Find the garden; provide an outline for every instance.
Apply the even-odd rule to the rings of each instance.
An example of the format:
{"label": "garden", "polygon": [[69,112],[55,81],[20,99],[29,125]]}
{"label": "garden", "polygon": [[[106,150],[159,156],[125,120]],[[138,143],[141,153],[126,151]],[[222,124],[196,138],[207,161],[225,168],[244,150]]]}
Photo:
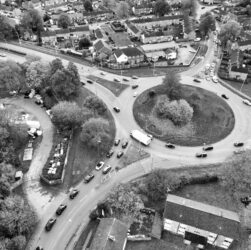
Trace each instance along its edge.
{"label": "garden", "polygon": [[184,146],[201,146],[199,145],[214,143],[226,137],[231,132],[234,127],[235,122],[234,115],[228,104],[215,94],[201,88],[180,84],[178,76],[170,73],[164,80],[163,84],[152,88],[142,93],[136,100],[134,104],[133,111],[134,116],[138,124],[148,133],[152,134],[157,138],[164,141]]}

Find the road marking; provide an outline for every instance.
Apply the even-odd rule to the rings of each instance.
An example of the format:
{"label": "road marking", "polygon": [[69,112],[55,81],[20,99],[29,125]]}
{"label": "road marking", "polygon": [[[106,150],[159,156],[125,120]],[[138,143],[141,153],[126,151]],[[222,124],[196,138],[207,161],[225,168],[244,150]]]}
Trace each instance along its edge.
{"label": "road marking", "polygon": [[72,222],[72,219],[67,220],[70,222]]}
{"label": "road marking", "polygon": [[81,200],[80,198],[80,202],[83,202],[86,198],[86,196],[84,196]]}

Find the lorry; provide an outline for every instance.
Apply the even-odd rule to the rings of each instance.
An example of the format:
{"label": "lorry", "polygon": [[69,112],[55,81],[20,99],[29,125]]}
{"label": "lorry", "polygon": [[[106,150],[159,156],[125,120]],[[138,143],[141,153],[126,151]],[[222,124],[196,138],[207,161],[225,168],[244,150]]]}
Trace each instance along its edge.
{"label": "lorry", "polygon": [[138,141],[142,144],[146,146],[147,146],[151,143],[152,139],[152,137],[141,132],[142,131],[136,130],[132,130],[130,134],[130,136],[134,139]]}

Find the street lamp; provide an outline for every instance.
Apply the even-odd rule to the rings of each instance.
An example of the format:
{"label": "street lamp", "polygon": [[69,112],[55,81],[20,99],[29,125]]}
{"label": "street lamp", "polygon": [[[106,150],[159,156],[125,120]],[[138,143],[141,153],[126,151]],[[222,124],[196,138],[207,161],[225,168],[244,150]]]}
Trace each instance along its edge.
{"label": "street lamp", "polygon": [[245,79],[244,79],[242,83],[241,87],[239,91],[241,92],[244,85]]}
{"label": "street lamp", "polygon": [[100,156],[100,148],[101,140],[100,139],[97,141],[98,145],[98,159]]}

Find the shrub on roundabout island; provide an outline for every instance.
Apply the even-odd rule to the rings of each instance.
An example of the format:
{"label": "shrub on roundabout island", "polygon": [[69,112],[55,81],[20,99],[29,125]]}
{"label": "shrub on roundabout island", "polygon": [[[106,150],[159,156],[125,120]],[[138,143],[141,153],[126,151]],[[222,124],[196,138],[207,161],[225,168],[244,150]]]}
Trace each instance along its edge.
{"label": "shrub on roundabout island", "polygon": [[188,123],[192,120],[193,114],[193,109],[185,99],[170,101],[167,96],[163,95],[161,95],[155,106],[156,112],[159,118],[168,119],[170,119],[175,125],[180,126],[186,125]]}

